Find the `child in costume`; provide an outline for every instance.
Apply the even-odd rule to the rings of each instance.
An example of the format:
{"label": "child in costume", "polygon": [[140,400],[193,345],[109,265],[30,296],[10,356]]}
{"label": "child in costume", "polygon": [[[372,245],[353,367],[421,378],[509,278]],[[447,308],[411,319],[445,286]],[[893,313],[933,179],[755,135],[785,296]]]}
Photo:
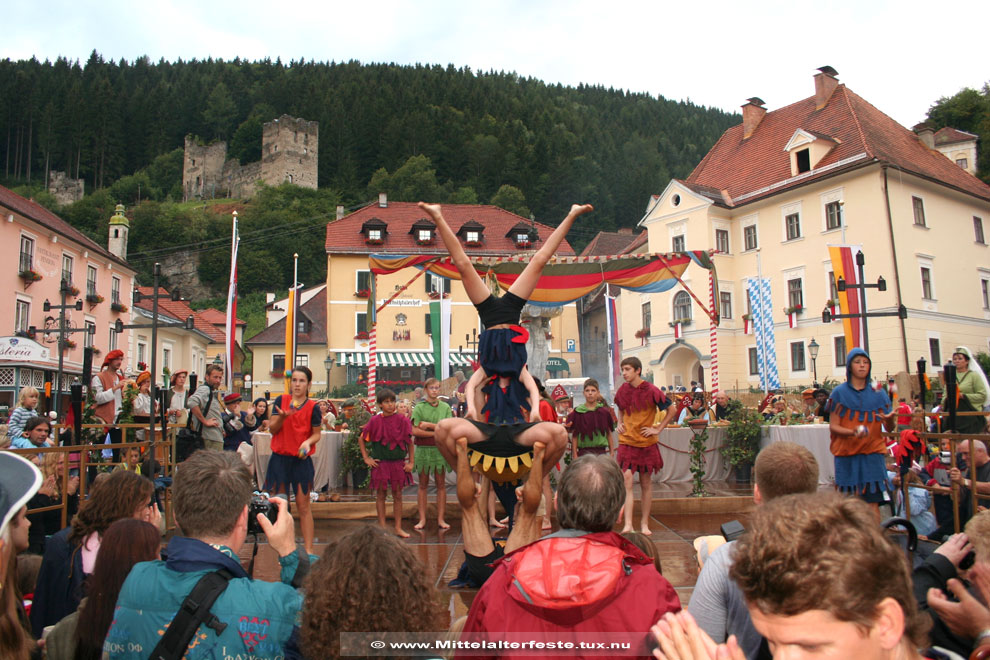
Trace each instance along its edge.
{"label": "child in costume", "polygon": [[574,458],[587,454],[614,454],[613,432],[615,427],[614,411],[604,401],[601,396],[598,380],[588,378],[583,385],[585,402],[579,405],[567,416],[565,424],[571,435],[571,453]]}
{"label": "child in costume", "polygon": [[654,425],[658,410],[665,410],[670,404],[663,393],[654,385],[641,378],[642,364],[637,357],[624,358],[620,364],[622,376],[625,381],[616,393],[615,402],[618,409],[618,420],[619,445],[617,459],[625,478],[626,498],[623,533],[633,531],[633,473],[638,471],[640,478],[641,500],[641,526],[639,531],[647,536],[652,534],[648,524],[651,513],[652,495],[651,476],[663,467],[663,461],[658,448],[659,435],[670,422],[672,415],[667,415],[658,425]]}
{"label": "child in costume", "polygon": [[425,528],[428,502],[427,497],[427,490],[431,474],[433,474],[437,491],[438,525],[439,529],[448,529],[450,525],[445,522],[444,515],[446,507],[446,492],[445,477],[450,467],[436,448],[435,439],[435,429],[440,420],[452,417],[451,407],[439,399],[440,383],[436,378],[429,378],[424,385],[426,398],[415,406],[412,412],[411,420],[415,446],[415,471],[419,474],[418,487],[418,497],[419,521],[413,528],[419,530]]}
{"label": "child in costume", "polygon": [[847,381],[833,389],[828,402],[831,442],[830,449],[835,458],[835,483],[839,490],[856,495],[872,505],[879,516],[879,504],[885,501],[884,493],[892,489],[886,473],[885,458],[887,454],[886,443],[882,435],[884,424],[892,428],[896,411],[891,410],[891,402],[886,392],[872,387],[870,378],[872,366],[870,358],[862,348],[854,348],[847,354]]}
{"label": "child in costume", "polygon": [[412,483],[411,473],[413,469],[415,449],[411,440],[412,428],[409,418],[397,413],[396,394],[384,387],[377,393],[377,403],[382,412],[372,417],[365,426],[359,439],[359,447],[365,463],[371,468],[370,487],[376,491],[376,507],[379,524],[384,528],[386,524],[386,492],[390,488],[393,495],[393,509],[395,533],[404,539],[410,535],[401,528],[402,514],[402,488]]}

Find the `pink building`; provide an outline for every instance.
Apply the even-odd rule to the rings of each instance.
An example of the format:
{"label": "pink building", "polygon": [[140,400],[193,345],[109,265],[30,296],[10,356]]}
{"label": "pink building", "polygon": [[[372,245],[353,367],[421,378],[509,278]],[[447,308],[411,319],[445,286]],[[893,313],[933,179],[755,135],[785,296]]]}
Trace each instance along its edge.
{"label": "pink building", "polygon": [[15,407],[20,388],[31,385],[44,392],[45,384],[51,382],[54,394],[60,349],[58,339],[59,309],[44,310],[45,300],[54,306],[61,303],[60,283],[64,280],[68,289],[66,305],[81,301],[81,309],[65,309],[66,327],[95,328],[94,334],[79,331],[66,336],[66,344],[62,346],[65,396],[73,379],[82,374],[83,347],[94,346],[94,370],[99,368],[106,353],[118,347],[127,352],[129,329],[119,337],[112,327],[117,319],[130,323],[129,309],[135,273],[125,260],[129,224],[120,205],[110,221],[108,241],[109,249],[98,244],[45,208],[0,186],[0,290],[9,291],[9,297],[0,302],[0,414],[4,406]]}

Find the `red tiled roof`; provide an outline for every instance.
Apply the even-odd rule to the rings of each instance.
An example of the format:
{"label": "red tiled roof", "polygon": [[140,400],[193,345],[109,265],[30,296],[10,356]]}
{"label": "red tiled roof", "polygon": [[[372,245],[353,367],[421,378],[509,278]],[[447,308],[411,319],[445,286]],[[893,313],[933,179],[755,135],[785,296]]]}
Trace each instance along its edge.
{"label": "red tiled roof", "polygon": [[[219,329],[205,318],[201,313],[192,309],[187,302],[182,300],[174,301],[167,297],[158,299],[159,314],[166,315],[180,322],[184,323],[187,317],[192,315],[194,320],[194,328],[211,339],[211,343],[225,343],[225,332]],[[136,306],[148,312],[153,310],[154,301],[149,299],[142,299]],[[143,295],[152,295],[153,287],[137,287],[139,292]],[[168,294],[167,290],[163,287],[159,287],[159,294]]]}
{"label": "red tiled roof", "polygon": [[[298,344],[315,344],[326,345],[327,341],[326,324],[327,304],[326,287],[301,306],[299,311],[311,321],[310,333],[299,333],[297,340]],[[285,340],[285,328],[286,318],[284,317],[244,342],[246,345],[259,344],[283,344]]]}
{"label": "red tiled roof", "polygon": [[634,241],[627,246],[620,254],[638,254],[646,251],[638,249],[648,245],[648,232],[644,231],[637,235]]}
{"label": "red tiled roof", "polygon": [[[385,209],[374,203],[342,218],[328,223],[326,233],[326,251],[332,253],[446,254],[442,241],[437,237],[434,245],[422,246],[417,244],[416,237],[409,232],[415,222],[426,217],[414,202],[389,202]],[[473,220],[484,226],[482,247],[465,247],[467,254],[490,255],[508,255],[518,253],[514,240],[506,236],[512,227],[521,222],[530,225],[529,220],[503,209],[489,205],[463,205],[449,204],[443,206],[444,216],[455,235],[463,224]],[[363,224],[376,217],[388,224],[384,246],[370,246],[365,243],[365,236],[360,233]],[[534,223],[539,237],[533,247],[539,247],[541,241],[548,237],[554,228],[541,223]],[[575,255],[574,251],[565,239],[558,250],[560,255]]]}
{"label": "red tiled roof", "polygon": [[941,145],[978,140],[980,136],[950,127],[944,127],[934,133],[934,143],[939,146]]}
{"label": "red tiled roof", "polygon": [[[200,315],[209,322],[215,325],[225,326],[227,318],[226,313],[214,308],[207,308],[209,309],[199,310]],[[237,326],[247,326],[246,322],[238,318],[235,322]]]}
{"label": "red tiled roof", "polygon": [[593,256],[616,255],[620,254],[634,241],[638,238],[638,234],[615,232],[599,232],[585,248],[580,254],[580,256]]}
{"label": "red tiled roof", "polygon": [[36,202],[25,198],[0,185],[0,205],[10,209],[44,226],[117,263],[131,268],[127,262],[120,259],[108,251],[106,247],[101,246],[67,222]]}
{"label": "red tiled roof", "polygon": [[[928,149],[913,132],[902,126],[840,83],[824,107],[817,110],[814,96],[766,114],[751,136],[743,141],[743,124],[732,127],[725,132],[686,180],[686,184],[706,186],[727,193],[729,205],[735,206],[802,185],[845,169],[858,167],[871,162],[885,163],[990,201],[990,186],[960,168],[936,151]],[[784,147],[797,129],[828,136],[838,143],[815,165],[815,169],[791,182],[790,157]],[[823,172],[817,171],[827,166],[834,166]]]}

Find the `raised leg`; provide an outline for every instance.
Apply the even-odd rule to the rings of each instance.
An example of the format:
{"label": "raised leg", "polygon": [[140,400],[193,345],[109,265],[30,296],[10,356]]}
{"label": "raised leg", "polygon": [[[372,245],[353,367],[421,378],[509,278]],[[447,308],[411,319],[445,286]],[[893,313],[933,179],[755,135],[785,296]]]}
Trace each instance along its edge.
{"label": "raised leg", "polygon": [[574,204],[568,214],[554,230],[535,254],[518,278],[513,282],[508,291],[526,300],[530,297],[548,261],[555,253],[577,217],[594,209],[590,204],[580,205]]}
{"label": "raised leg", "polygon": [[472,303],[479,304],[491,295],[490,290],[475,270],[461,244],[443,217],[440,205],[419,202],[418,206],[432,219],[436,226],[437,230],[461,276],[462,283]]}
{"label": "raised leg", "polygon": [[521,445],[532,447],[537,442],[542,442],[546,447],[545,465],[552,468],[562,457],[567,445],[567,431],[563,426],[554,422],[542,422],[525,430],[516,437],[516,442]]}
{"label": "raised leg", "polygon": [[449,465],[454,465],[456,461],[456,451],[455,440],[462,437],[467,439],[468,444],[484,440],[484,434],[468,420],[463,418],[446,418],[438,422],[435,431],[435,442],[438,449]]}

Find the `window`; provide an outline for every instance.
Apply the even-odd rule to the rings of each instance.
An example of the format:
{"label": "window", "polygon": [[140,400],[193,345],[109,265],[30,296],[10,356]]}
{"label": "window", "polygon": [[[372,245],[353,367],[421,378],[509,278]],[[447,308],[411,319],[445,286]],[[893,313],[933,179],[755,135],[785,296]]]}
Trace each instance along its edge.
{"label": "window", "polygon": [[981,279],[981,284],[983,307],[985,309],[990,309],[990,280],[986,279]]}
{"label": "window", "polygon": [[924,205],[923,201],[921,198],[914,196],[912,200],[914,219],[914,223],[916,226],[927,227],[925,216]]}
{"label": "window", "polygon": [[372,240],[379,241],[383,239],[382,230],[380,229],[369,229],[367,239]]}
{"label": "window", "polygon": [[786,236],[786,240],[793,240],[801,237],[800,220],[800,216],[797,212],[793,214],[788,214],[785,218]]}
{"label": "window", "polygon": [[19,263],[19,271],[22,272],[34,269],[33,268],[34,240],[25,236],[21,236],[20,254]]}
{"label": "window", "polygon": [[751,293],[747,286],[746,293],[746,314],[752,314],[752,304]]}
{"label": "window", "polygon": [[111,304],[120,304],[120,280],[117,276],[112,278],[111,297]]}
{"label": "window", "polygon": [[91,296],[96,296],[97,278],[97,267],[90,265],[87,268],[87,282],[86,295]]}
{"label": "window", "polygon": [[810,171],[811,167],[810,162],[810,150],[806,148],[796,152],[797,173],[802,173]]}
{"label": "window", "polygon": [[358,270],[356,273],[356,291],[370,291],[371,287],[371,272],[368,270]]}
{"label": "window", "polygon": [[431,241],[433,237],[432,235],[432,231],[428,229],[419,229],[417,232],[417,240],[423,242]]}
{"label": "window", "polygon": [[426,287],[426,293],[442,291],[447,294],[451,293],[451,280],[428,272],[425,277]]}
{"label": "window", "polygon": [[675,294],[673,303],[674,307],[674,320],[692,320],[692,314],[691,299],[688,293],[682,291]]}
{"label": "window", "polygon": [[685,252],[685,237],[682,235],[672,237],[672,252]]}
{"label": "window", "polygon": [[983,227],[982,218],[975,216],[973,218],[974,231],[975,237],[975,241],[980,244],[986,244],[984,232]]}
{"label": "window", "polygon": [[787,281],[788,295],[788,306],[794,308],[803,308],[803,283],[801,278],[796,278]]}
{"label": "window", "polygon": [[728,254],[730,252],[729,245],[729,231],[722,229],[715,229],[715,235],[716,249],[720,252]]}
{"label": "window", "polygon": [[111,326],[109,331],[108,344],[108,349],[112,351],[117,349],[118,339],[118,334],[114,326]]}
{"label": "window", "polygon": [[476,231],[467,231],[465,234],[465,238],[466,242],[480,242],[480,232]]}
{"label": "window", "polygon": [[758,249],[757,230],[756,224],[744,227],[743,231],[744,233],[744,243],[745,249],[746,251]]}
{"label": "window", "polygon": [[298,367],[302,366],[305,367],[309,367],[309,354],[297,354],[294,366]]}
{"label": "window", "polygon": [[759,370],[758,355],[757,350],[754,346],[748,349],[748,353],[749,375],[753,376],[759,374]]}
{"label": "window", "polygon": [[147,344],[143,342],[139,341],[137,345],[137,359],[139,363],[147,361],[146,360]]}
{"label": "window", "polygon": [[171,348],[163,347],[162,351],[163,363],[163,368],[171,369]]}
{"label": "window", "polygon": [[91,321],[86,321],[85,324],[86,331],[83,335],[83,342],[84,348],[91,348],[94,343],[96,323]]}
{"label": "window", "polygon": [[829,299],[838,302],[838,293],[835,276],[834,272],[830,271],[828,272],[829,288]]}
{"label": "window", "polygon": [[432,335],[431,314],[426,312],[425,317],[425,332],[427,336]]}
{"label": "window", "polygon": [[826,221],[826,230],[839,229],[842,225],[840,201],[833,201],[825,205]]}
{"label": "window", "polygon": [[63,281],[70,285],[72,284],[73,259],[71,256],[63,254],[62,263],[62,272],[61,276]]}
{"label": "window", "polygon": [[517,243],[527,243],[530,241],[530,237],[528,233],[517,233],[515,239]]}
{"label": "window", "polygon": [[924,299],[928,299],[929,300],[934,299],[932,286],[931,273],[931,269],[927,267],[921,267],[922,294]]}
{"label": "window", "polygon": [[834,347],[835,365],[837,367],[846,367],[846,358],[847,352],[845,336],[839,336],[834,338],[833,343]]}
{"label": "window", "polygon": [[968,167],[968,159],[966,158],[960,158],[955,161],[957,165],[958,166],[963,169],[967,169]]}
{"label": "window", "polygon": [[30,324],[30,302],[23,300],[17,299],[15,303],[15,331],[26,332],[28,331]]}
{"label": "window", "polygon": [[641,328],[651,331],[651,303],[647,302],[642,304],[641,309],[641,317],[642,323]]}
{"label": "window", "polygon": [[369,331],[367,320],[367,312],[359,312],[355,314],[355,334]]}
{"label": "window", "polygon": [[936,368],[941,364],[940,341],[938,338],[929,338],[929,347],[931,360],[931,364]]}
{"label": "window", "polygon": [[799,342],[794,342],[790,344],[791,371],[804,371],[807,369],[805,355],[805,346],[802,340]]}
{"label": "window", "polygon": [[272,357],[272,374],[284,374],[285,370],[285,354],[274,354]]}
{"label": "window", "polygon": [[719,312],[722,319],[732,319],[732,309],[731,292],[719,291],[719,301],[720,305]]}

